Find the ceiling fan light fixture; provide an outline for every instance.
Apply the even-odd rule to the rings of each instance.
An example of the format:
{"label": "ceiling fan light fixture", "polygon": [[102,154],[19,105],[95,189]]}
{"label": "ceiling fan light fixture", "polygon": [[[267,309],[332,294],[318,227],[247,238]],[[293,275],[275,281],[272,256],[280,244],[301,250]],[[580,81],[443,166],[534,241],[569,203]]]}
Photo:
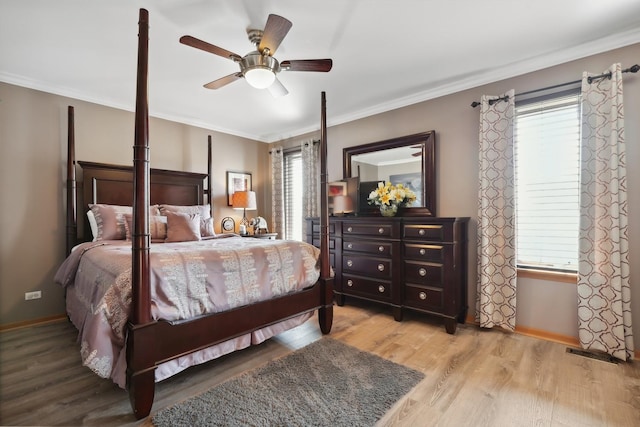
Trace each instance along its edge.
{"label": "ceiling fan light fixture", "polygon": [[256,50],[250,52],[243,57],[235,53],[188,35],[180,37],[180,43],[214,54],[237,63],[240,68],[240,72],[232,73],[208,83],[203,86],[208,89],[219,89],[241,78],[245,78],[249,85],[255,88],[262,89],[267,88],[275,98],[286,95],[288,91],[276,76],[281,70],[313,72],[329,72],[332,67],[332,59],[292,60],[283,61],[283,66],[273,56],[292,26],[292,22],[279,15],[269,14],[264,30],[254,29],[247,29],[249,40],[255,46]]}
{"label": "ceiling fan light fixture", "polygon": [[272,85],[275,79],[275,75],[271,69],[265,68],[257,67],[249,69],[244,72],[244,76],[247,82],[253,87],[259,89],[263,89],[267,88]]}
{"label": "ceiling fan light fixture", "polygon": [[255,88],[262,89],[268,88],[275,81],[276,73],[280,71],[280,66],[277,60],[271,56],[260,54],[262,53],[256,51],[248,54],[240,61],[240,65],[242,73],[245,78],[250,85]]}

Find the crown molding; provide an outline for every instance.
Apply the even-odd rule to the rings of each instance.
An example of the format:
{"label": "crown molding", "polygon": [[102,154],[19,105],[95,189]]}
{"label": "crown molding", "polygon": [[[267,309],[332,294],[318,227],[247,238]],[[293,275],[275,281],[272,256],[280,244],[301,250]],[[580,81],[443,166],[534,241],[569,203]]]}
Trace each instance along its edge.
{"label": "crown molding", "polygon": [[[423,91],[346,114],[335,116],[329,119],[327,125],[331,127],[416,104],[443,96],[470,89],[583,58],[640,42],[640,28],[634,28],[629,30],[571,47],[555,51],[526,60],[513,63],[485,72],[452,81],[443,82]],[[266,143],[270,143],[317,131],[317,125],[260,135],[246,133],[218,126],[211,123],[198,121],[178,115],[160,113],[150,108],[150,116],[153,117]],[[55,86],[36,80],[0,71],[0,81],[65,97],[132,112],[134,103],[127,105],[111,100],[99,99],[67,87]]]}

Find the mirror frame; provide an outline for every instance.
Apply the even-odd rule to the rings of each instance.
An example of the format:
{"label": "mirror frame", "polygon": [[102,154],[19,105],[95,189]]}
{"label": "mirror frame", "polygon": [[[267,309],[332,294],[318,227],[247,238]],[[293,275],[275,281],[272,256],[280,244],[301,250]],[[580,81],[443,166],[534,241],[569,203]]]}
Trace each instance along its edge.
{"label": "mirror frame", "polygon": [[[399,210],[398,216],[435,216],[436,208],[436,168],[435,131],[431,131],[389,139],[361,145],[343,148],[343,178],[352,178],[352,169],[351,164],[352,156],[383,150],[411,145],[421,145],[422,151],[422,165],[423,189],[422,200],[424,201],[423,206],[403,208]],[[361,214],[361,207],[358,205],[358,214]]]}

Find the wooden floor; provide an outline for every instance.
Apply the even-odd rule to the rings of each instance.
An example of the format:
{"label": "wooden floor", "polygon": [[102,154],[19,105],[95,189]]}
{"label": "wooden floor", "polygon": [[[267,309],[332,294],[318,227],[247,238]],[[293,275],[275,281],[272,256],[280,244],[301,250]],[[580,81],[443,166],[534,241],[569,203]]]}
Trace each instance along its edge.
{"label": "wooden floor", "polygon": [[[566,346],[521,335],[482,330],[472,325],[461,325],[455,335],[448,335],[438,320],[421,315],[407,313],[403,322],[395,322],[387,309],[377,306],[352,305],[336,308],[332,337],[345,343],[423,372],[426,378],[391,409],[378,424],[386,426],[640,426],[640,362],[614,364],[567,353]],[[0,425],[98,425],[103,426],[152,425],[149,419],[137,421],[132,416],[127,393],[107,380],[101,379],[80,364],[76,330],[67,322],[49,324],[0,333]],[[257,346],[190,369],[157,385],[153,412],[200,393],[219,383],[321,338],[315,317],[305,324]]]}

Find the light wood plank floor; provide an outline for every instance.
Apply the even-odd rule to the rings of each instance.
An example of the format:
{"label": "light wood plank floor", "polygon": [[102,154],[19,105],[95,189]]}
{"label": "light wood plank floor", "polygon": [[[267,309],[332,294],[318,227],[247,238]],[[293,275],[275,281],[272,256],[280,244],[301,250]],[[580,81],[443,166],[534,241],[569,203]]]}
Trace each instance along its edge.
{"label": "light wood plank floor", "polygon": [[[336,307],[332,338],[424,372],[426,378],[391,409],[378,425],[386,426],[640,426],[640,362],[614,364],[567,353],[564,345],[499,331],[484,331],[472,325],[461,325],[455,335],[448,335],[439,321],[424,315],[407,313],[403,322],[395,322],[389,310],[380,306],[360,304]],[[67,321],[0,333],[0,425],[50,425],[151,426],[150,419],[136,421],[132,416],[127,393],[81,366],[75,330]],[[305,324],[257,346],[190,369],[157,385],[153,412],[200,393],[219,383],[291,352],[321,337],[315,317]]]}

